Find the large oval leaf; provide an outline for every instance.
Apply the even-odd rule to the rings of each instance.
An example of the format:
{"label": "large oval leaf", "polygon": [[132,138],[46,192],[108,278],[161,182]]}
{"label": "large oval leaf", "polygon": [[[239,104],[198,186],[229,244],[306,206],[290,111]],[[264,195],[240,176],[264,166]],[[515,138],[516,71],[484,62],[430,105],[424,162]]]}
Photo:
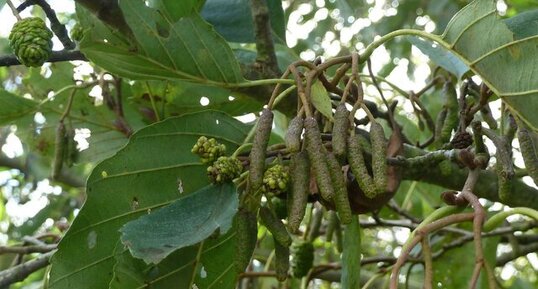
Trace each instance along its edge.
{"label": "large oval leaf", "polygon": [[208,186],[174,202],[170,205],[141,217],[124,225],[120,230],[122,234],[121,240],[129,249],[134,257],[140,258],[149,263],[158,263],[175,250],[196,244],[211,236],[217,230],[221,233],[226,233],[231,226],[233,217],[237,211],[238,199],[233,184],[225,184],[218,186]]}
{"label": "large oval leaf", "polygon": [[453,17],[442,37],[450,46],[452,51],[456,52],[474,72],[480,75],[493,92],[503,99],[507,105],[511,107],[513,112],[525,120],[533,129],[538,130],[538,114],[535,113],[535,109],[538,104],[538,82],[536,77],[538,73],[538,35],[534,35],[521,39],[516,40],[513,34],[497,14],[496,1],[486,0],[475,0],[465,7]]}
{"label": "large oval leaf", "polygon": [[154,210],[200,189],[208,184],[205,166],[201,164],[196,155],[189,153],[192,146],[200,136],[214,137],[232,152],[243,141],[248,132],[248,126],[223,113],[212,111],[206,111],[170,119],[147,127],[134,134],[128,144],[114,156],[104,161],[94,169],[87,182],[87,190],[88,198],[73,224],[59,245],[59,251],[53,256],[49,284],[50,289],[70,289],[74,286],[78,289],[94,289],[107,288],[112,276],[112,270],[115,262],[114,251],[120,236],[118,230],[122,225],[143,215],[149,210]]}
{"label": "large oval leaf", "polygon": [[195,284],[199,289],[209,289],[213,288],[224,289],[234,289],[237,275],[233,262],[235,251],[235,231],[231,230],[227,234],[217,238],[211,238],[192,246],[184,248],[174,252],[157,265],[148,265],[140,259],[135,259],[121,243],[116,249],[116,263],[114,267],[114,276],[110,284],[110,289],[141,289],[145,288],[162,289],[193,289]]}
{"label": "large oval leaf", "polygon": [[207,84],[222,85],[241,82],[245,81],[241,74],[240,68],[230,48],[224,39],[214,31],[212,27],[199,16],[194,9],[190,15],[185,15],[175,22],[170,22],[168,18],[164,17],[156,10],[145,5],[143,1],[120,1],[120,6],[126,21],[133,32],[136,43],[131,43],[105,26],[93,16],[83,9],[79,8],[77,12],[83,26],[88,28],[84,38],[80,46],[83,53],[93,62],[111,72],[132,79],[180,79]]}

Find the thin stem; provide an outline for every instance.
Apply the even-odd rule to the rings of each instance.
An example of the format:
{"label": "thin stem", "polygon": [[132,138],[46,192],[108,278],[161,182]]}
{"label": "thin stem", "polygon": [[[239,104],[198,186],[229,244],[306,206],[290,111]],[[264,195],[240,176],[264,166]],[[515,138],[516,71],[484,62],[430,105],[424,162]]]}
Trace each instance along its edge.
{"label": "thin stem", "polygon": [[423,31],[412,29],[400,29],[402,30],[397,30],[387,34],[381,37],[375,41],[370,44],[365,50],[361,56],[363,62],[370,57],[374,50],[386,42],[396,37],[400,36],[409,35],[413,35],[421,37],[435,42],[439,44],[445,48],[450,49],[450,44],[443,41],[441,37]]}
{"label": "thin stem", "polygon": [[243,143],[242,145],[238,147],[232,155],[233,158],[236,158],[239,154],[247,149],[252,148],[252,143]]}
{"label": "thin stem", "polygon": [[475,265],[472,277],[469,285],[469,289],[474,289],[478,280],[480,273],[482,267],[484,263],[484,253],[482,247],[481,238],[482,232],[482,228],[486,215],[486,213],[484,209],[476,196],[472,191],[478,180],[480,169],[470,170],[468,177],[462,190],[461,195],[464,198],[470,203],[474,210],[473,229],[475,249]]}
{"label": "thin stem", "polygon": [[290,64],[289,68],[295,79],[295,84],[297,87],[298,95],[300,99],[300,100],[303,104],[305,111],[307,117],[312,117],[312,113],[309,102],[308,101],[305,93],[305,89],[303,83],[302,78],[298,71],[296,67]]}
{"label": "thin stem", "polygon": [[424,268],[425,272],[424,279],[424,289],[432,289],[433,279],[433,270],[432,251],[429,242],[428,236],[425,236],[422,241],[422,249],[424,261]]}
{"label": "thin stem", "polygon": [[22,20],[22,18],[14,5],[11,1],[12,0],[7,0],[6,3],[10,8],[11,9],[14,16],[16,17],[18,21]]}
{"label": "thin stem", "polygon": [[75,94],[77,90],[77,87],[73,87],[72,93],[70,95],[66,107],[59,120],[61,122],[63,122],[65,118],[69,115],[74,99]]}
{"label": "thin stem", "polygon": [[272,109],[276,106],[287,96],[297,88],[297,86],[295,85],[293,85],[288,88],[275,97],[274,102],[267,106],[269,107],[267,108]]}
{"label": "thin stem", "polygon": [[145,83],[148,90],[148,93],[150,100],[151,105],[157,121],[161,121],[159,113],[157,109],[156,104],[153,93],[152,92],[151,88],[149,84],[150,83],[146,81]]}
{"label": "thin stem", "polygon": [[[274,105],[275,98],[276,98],[278,93],[280,90],[282,84],[280,83],[278,83],[273,90],[272,94],[268,103],[268,109],[272,109],[272,108]],[[281,77],[281,79],[287,79],[290,73],[290,69],[288,68],[283,74]]]}
{"label": "thin stem", "polygon": [[412,249],[428,234],[441,228],[457,223],[472,220],[474,219],[474,213],[461,213],[459,214],[451,215],[435,221],[424,226],[420,229],[415,230],[413,237],[403,246],[402,251],[397,261],[394,265],[392,271],[390,279],[390,289],[397,289],[398,285],[398,278],[401,267],[404,265]]}
{"label": "thin stem", "polygon": [[273,85],[281,83],[282,84],[295,84],[294,80],[288,79],[274,78],[276,79],[264,79],[249,81],[237,83],[230,83],[223,85],[223,87],[228,88],[245,88],[258,86],[267,85]]}

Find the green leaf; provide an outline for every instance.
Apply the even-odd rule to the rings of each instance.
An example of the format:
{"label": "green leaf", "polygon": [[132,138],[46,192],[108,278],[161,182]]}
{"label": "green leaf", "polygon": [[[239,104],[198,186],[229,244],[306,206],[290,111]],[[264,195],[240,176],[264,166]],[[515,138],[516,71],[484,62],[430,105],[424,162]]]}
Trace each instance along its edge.
{"label": "green leaf", "polygon": [[231,152],[242,143],[248,132],[248,126],[223,113],[214,111],[206,111],[168,119],[140,130],[131,136],[129,143],[112,157],[102,162],[94,168],[87,182],[87,200],[70,228],[59,245],[59,251],[53,256],[49,285],[50,289],[68,289],[77,283],[77,289],[85,289],[106,288],[112,277],[112,268],[114,264],[114,250],[120,236],[118,230],[126,223],[174,201],[200,189],[208,184],[205,166],[200,163],[196,155],[189,153],[192,146],[200,136],[212,137],[225,144]]}
{"label": "green leaf", "polygon": [[[134,93],[142,104],[149,109],[153,110],[150,99],[146,96],[153,94],[157,109],[164,105],[167,115],[176,115],[203,110],[214,109],[225,112],[234,116],[243,115],[255,111],[260,111],[264,104],[255,100],[251,97],[240,92],[231,90],[224,88],[180,81],[169,82],[163,81],[146,81],[144,82],[136,82],[133,87]],[[209,102],[201,104],[203,100]]]}
{"label": "green leaf", "polygon": [[180,1],[174,0],[149,0],[149,6],[158,10],[159,12],[164,14],[169,21],[174,22],[178,20],[182,17],[191,15],[197,12],[204,2],[204,0],[184,0]]}
{"label": "green leaf", "polygon": [[225,41],[217,34],[211,28],[199,15],[191,15],[183,17],[174,23],[169,22],[162,26],[158,22],[163,20],[155,10],[148,7],[141,1],[120,1],[120,7],[127,22],[134,34],[139,46],[136,53],[143,56],[156,65],[168,68],[182,78],[202,82],[209,80],[220,83],[235,83],[243,81],[239,66],[235,60],[232,52]]}
{"label": "green leaf", "polygon": [[[474,251],[474,246],[473,242],[469,242],[460,247],[452,249],[439,257],[434,259],[433,263],[434,275],[433,284],[438,284],[438,288],[467,288],[475,265]],[[491,268],[495,268],[495,264],[497,248],[500,241],[500,237],[490,237],[482,240],[483,242],[484,260]],[[476,288],[481,289],[489,289],[485,270],[483,267]],[[453,240],[449,238],[445,238],[441,244],[445,244]],[[453,277],[458,275],[458,279]]]}
{"label": "green leaf", "polygon": [[446,70],[454,74],[460,79],[469,71],[469,68],[458,58],[450,52],[435,44],[428,42],[416,37],[406,37],[407,40],[425,54],[433,61]]}
{"label": "green leaf", "polygon": [[452,19],[441,38],[459,55],[474,72],[478,74],[493,92],[504,100],[504,101],[512,110],[516,114],[526,121],[534,130],[538,130],[538,115],[535,111],[538,94],[538,82],[535,77],[538,73],[538,34],[524,39],[514,40],[513,34],[497,14],[495,1],[483,0],[475,0],[458,12]]}
{"label": "green leaf", "polygon": [[332,111],[332,105],[329,93],[327,91],[321,82],[316,82],[312,85],[311,92],[311,99],[313,104],[316,109],[320,112],[327,118],[332,121],[333,120]]}
{"label": "green leaf", "polygon": [[110,284],[110,289],[134,288],[139,289],[145,288],[162,289],[174,288],[179,289],[192,289],[194,284],[199,288],[214,288],[231,289],[235,288],[236,273],[233,269],[233,258],[235,251],[234,233],[232,230],[225,235],[215,238],[210,238],[198,244],[178,250],[167,257],[158,264],[147,264],[143,261],[132,257],[126,249],[120,244],[116,249],[114,271],[114,277]]}
{"label": "green leaf", "polygon": [[[204,19],[214,26],[217,32],[223,36],[227,40],[231,42],[246,43],[255,43],[254,28],[250,5],[250,1],[246,0],[207,0],[203,8],[201,13]],[[278,0],[266,0],[269,10],[269,14],[272,31],[274,36],[278,37],[275,42],[285,43],[286,22],[282,5],[282,1]]]}
{"label": "green leaf", "polygon": [[538,9],[534,10],[520,13],[515,16],[505,20],[505,22],[509,29],[514,33],[515,39],[523,39],[529,37],[534,36],[538,34]]}
{"label": "green leaf", "polygon": [[81,23],[87,23],[87,32],[80,46],[82,51],[87,57],[98,65],[111,72],[132,79],[181,79],[189,81],[222,86],[232,83],[244,82],[240,69],[228,44],[199,15],[195,14],[183,17],[175,22],[170,22],[155,10],[146,6],[143,1],[121,1],[120,6],[127,22],[134,34],[137,44],[131,44],[125,39],[104,26],[94,17],[80,9],[78,14],[82,15]]}
{"label": "green leaf", "polygon": [[149,263],[157,263],[174,251],[197,243],[207,238],[217,230],[224,234],[229,230],[234,215],[237,210],[238,201],[233,184],[226,184],[219,186],[208,186],[174,202],[167,206],[153,213],[148,214],[126,224],[120,230],[122,243],[128,247],[134,257],[140,258]]}
{"label": "green leaf", "polygon": [[37,108],[37,103],[31,100],[18,96],[7,91],[3,89],[0,89],[0,125],[8,124],[13,121],[19,118],[26,116]]}
{"label": "green leaf", "polygon": [[343,248],[344,248],[342,255],[342,264],[341,287],[343,289],[357,289],[361,288],[360,277],[361,244],[360,227],[357,216],[354,216],[351,223],[345,228]]}

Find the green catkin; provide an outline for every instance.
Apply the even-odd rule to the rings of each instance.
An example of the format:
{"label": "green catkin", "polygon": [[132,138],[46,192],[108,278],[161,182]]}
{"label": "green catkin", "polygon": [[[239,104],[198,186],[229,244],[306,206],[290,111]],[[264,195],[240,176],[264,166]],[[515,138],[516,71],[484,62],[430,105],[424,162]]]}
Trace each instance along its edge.
{"label": "green catkin", "polygon": [[265,169],[265,165],[266,151],[271,132],[273,119],[273,112],[265,108],[258,120],[258,121],[252,147],[249,158],[250,160],[248,185],[247,192],[252,198],[248,199],[248,202],[255,202],[248,205],[251,209],[257,207],[259,199],[261,186],[262,186]]}
{"label": "green catkin", "polygon": [[274,264],[276,276],[277,280],[281,282],[285,281],[287,279],[290,266],[289,258],[290,252],[289,246],[284,246],[279,243],[276,238],[272,238],[274,239],[275,255]]}
{"label": "green catkin", "polygon": [[334,116],[334,124],[332,134],[332,146],[333,152],[338,159],[345,159],[346,154],[347,150],[347,139],[349,131],[349,112],[346,107],[344,103],[340,103],[336,108]]}
{"label": "green catkin", "polygon": [[287,148],[289,152],[296,152],[300,151],[301,147],[301,136],[303,129],[303,125],[304,121],[303,117],[297,116],[290,121],[285,137],[285,143]]}
{"label": "green catkin", "polygon": [[327,242],[332,242],[333,236],[335,232],[336,227],[338,222],[336,212],[332,211],[328,211],[327,224],[325,232],[325,237]]}
{"label": "green catkin", "polygon": [[322,145],[321,134],[316,120],[311,117],[307,117],[304,122],[305,128],[305,135],[306,149],[311,166],[313,170],[317,185],[322,198],[328,201],[333,199],[334,192],[325,155],[322,151]]}
{"label": "green catkin", "polygon": [[293,277],[297,278],[301,278],[307,275],[310,269],[312,268],[314,259],[314,249],[312,243],[308,242],[299,242],[293,244],[291,248],[292,259],[291,262],[291,268]]}
{"label": "green catkin", "polygon": [[304,217],[308,199],[310,175],[310,168],[307,154],[304,150],[291,156],[290,169],[292,184],[291,190],[287,198],[288,216],[288,227],[291,232],[296,232],[298,229]]}
{"label": "green catkin", "polygon": [[521,152],[528,174],[533,180],[535,184],[538,184],[538,159],[533,141],[531,134],[526,127],[524,127],[525,124],[519,122],[518,135],[518,139],[520,146]]}
{"label": "green catkin", "polygon": [[64,124],[61,120],[56,128],[55,143],[54,158],[51,176],[53,180],[57,180],[61,172],[63,165],[65,153],[67,137],[66,139],[66,129]]}
{"label": "green catkin", "polygon": [[335,206],[341,221],[344,224],[349,224],[352,219],[352,213],[348,197],[348,193],[345,178],[343,174],[342,169],[335,156],[331,153],[327,153],[326,156],[333,187],[335,192],[333,199]]}
{"label": "green catkin", "polygon": [[440,146],[443,142],[441,141],[441,137],[443,128],[447,115],[447,110],[446,108],[442,108],[442,109],[440,112],[437,116],[435,127],[434,139]]}
{"label": "green catkin", "polygon": [[372,145],[372,164],[373,180],[378,194],[383,194],[386,190],[388,181],[387,172],[386,154],[387,148],[387,142],[385,138],[383,126],[377,122],[372,122],[370,128],[370,137]]}
{"label": "green catkin", "polygon": [[265,207],[261,207],[259,213],[260,218],[265,227],[269,230],[277,242],[281,245],[287,247],[291,245],[292,241],[291,237],[288,232],[285,226],[280,219],[277,218],[269,208]]}
{"label": "green catkin", "polygon": [[240,208],[234,218],[233,225],[236,231],[235,237],[236,239],[236,250],[234,256],[234,264],[238,273],[242,273],[248,266],[256,245],[257,239],[257,221],[256,216],[253,212]]}
{"label": "green catkin", "polygon": [[373,180],[371,176],[369,175],[364,158],[360,142],[357,135],[348,137],[348,161],[351,169],[360,188],[364,193],[366,197],[370,198],[374,198],[377,194],[377,190]]}
{"label": "green catkin", "polygon": [[439,143],[441,144],[449,142],[451,137],[452,131],[458,127],[459,121],[459,109],[456,89],[452,83],[449,81],[445,83],[443,88],[444,102],[444,109],[446,109],[446,117],[444,122],[442,126],[439,138]]}
{"label": "green catkin", "polygon": [[511,178],[505,173],[504,172],[502,166],[499,164],[496,165],[496,170],[498,182],[497,184],[498,186],[498,195],[501,201],[505,202],[510,200],[512,190],[513,186],[513,182]]}
{"label": "green catkin", "polygon": [[79,152],[77,148],[77,143],[74,139],[75,135],[75,131],[74,129],[70,129],[66,132],[67,144],[64,155],[65,159],[65,162],[68,167],[71,167],[77,162],[78,158],[78,154]]}

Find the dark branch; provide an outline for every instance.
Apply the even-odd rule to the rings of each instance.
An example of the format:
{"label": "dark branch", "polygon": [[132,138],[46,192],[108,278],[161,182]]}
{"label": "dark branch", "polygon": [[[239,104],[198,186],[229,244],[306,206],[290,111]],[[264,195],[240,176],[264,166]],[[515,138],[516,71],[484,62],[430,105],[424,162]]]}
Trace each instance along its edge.
{"label": "dark branch", "polygon": [[23,246],[0,246],[0,254],[10,253],[19,254],[41,253],[46,253],[56,249],[57,248],[57,244],[45,244],[47,245]]}
{"label": "dark branch", "polygon": [[269,13],[269,9],[265,0],[251,0],[251,13],[252,13],[255,30],[255,34],[257,54],[256,62],[262,65],[262,74],[271,77],[278,77],[280,73],[275,52],[274,43],[272,37],[272,31]]}
{"label": "dark branch", "polygon": [[[80,51],[69,51],[63,50],[61,51],[53,51],[47,62],[52,62],[71,61],[76,60],[89,61]],[[19,65],[21,64],[15,55],[6,55],[4,56],[0,56],[0,67],[7,66]]]}
{"label": "dark branch", "polygon": [[3,288],[8,285],[24,280],[26,277],[42,268],[46,267],[49,263],[49,258],[53,255],[55,251],[53,251],[42,255],[25,263],[19,265],[5,270],[0,272],[0,288]]}
{"label": "dark branch", "polygon": [[64,25],[60,23],[57,17],[55,12],[47,2],[43,0],[27,0],[16,9],[20,12],[29,6],[34,4],[40,6],[43,10],[51,23],[51,28],[63,45],[64,49],[71,50],[75,48],[76,44],[70,39],[66,29]]}
{"label": "dark branch", "polygon": [[[467,175],[468,169],[459,167],[456,163],[452,163],[451,168],[451,174],[446,176],[438,166],[430,166],[426,165],[407,167],[403,170],[403,179],[410,180],[420,181],[440,186],[454,190],[460,190],[464,185]],[[526,207],[538,209],[538,190],[525,184],[521,179],[513,179],[513,189],[510,199],[502,202],[506,205],[513,207]],[[481,170],[479,180],[473,191],[478,197],[485,198],[492,201],[501,202],[498,195],[498,182],[496,173],[489,170]],[[415,157],[427,154],[427,152],[415,147],[405,145],[403,154],[407,157]]]}
{"label": "dark branch", "polygon": [[533,253],[538,251],[538,243],[534,243],[532,244],[519,246],[519,250],[517,250],[517,252],[513,251],[503,254],[497,258],[496,265],[497,266],[503,266],[507,263],[519,257],[524,256],[530,253]]}

